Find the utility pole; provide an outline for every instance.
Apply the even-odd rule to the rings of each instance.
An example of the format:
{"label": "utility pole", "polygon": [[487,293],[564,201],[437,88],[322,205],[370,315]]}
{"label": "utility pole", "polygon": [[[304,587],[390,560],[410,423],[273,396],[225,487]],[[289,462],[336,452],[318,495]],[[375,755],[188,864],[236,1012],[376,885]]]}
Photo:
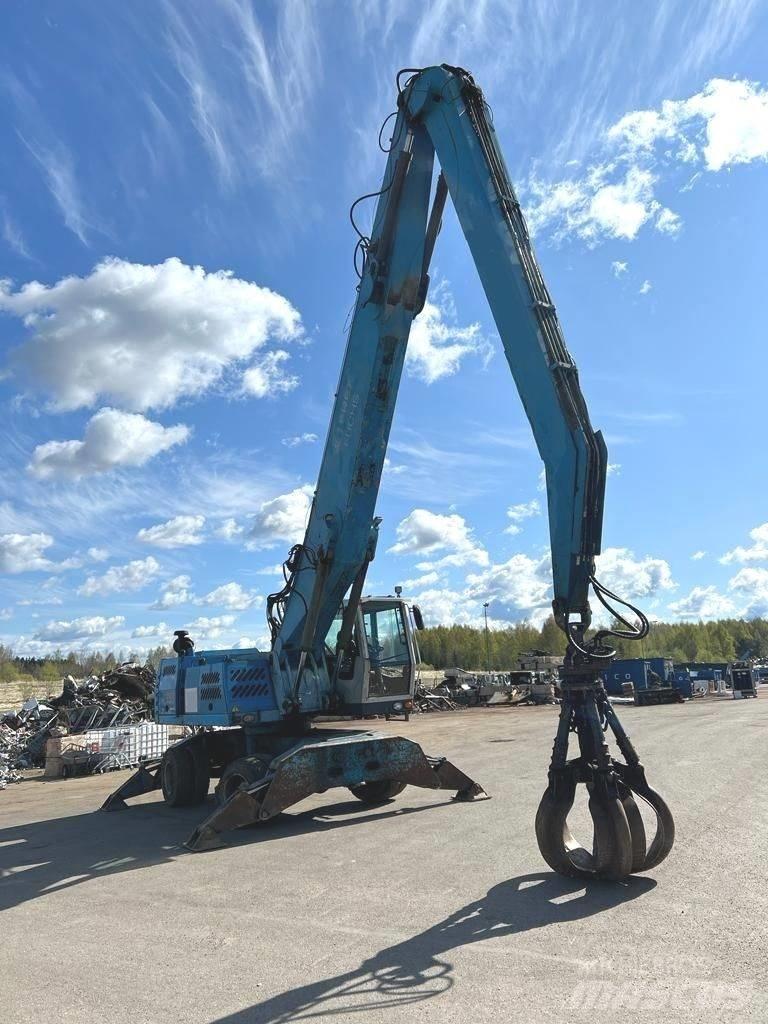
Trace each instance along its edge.
{"label": "utility pole", "polygon": [[486,662],[487,670],[490,676],[491,670],[490,639],[488,620],[488,614],[487,610],[489,606],[489,602],[485,602],[483,605],[485,622],[485,635],[486,657]]}

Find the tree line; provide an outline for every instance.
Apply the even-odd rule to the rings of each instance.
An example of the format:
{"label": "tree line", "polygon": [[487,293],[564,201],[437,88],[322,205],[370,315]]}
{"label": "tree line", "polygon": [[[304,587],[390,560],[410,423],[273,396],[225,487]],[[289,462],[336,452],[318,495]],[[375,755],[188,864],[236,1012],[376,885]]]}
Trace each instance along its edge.
{"label": "tree line", "polygon": [[37,682],[57,684],[68,674],[77,679],[100,675],[125,662],[133,662],[150,665],[156,668],[161,658],[171,656],[171,648],[160,646],[142,655],[132,651],[104,652],[65,652],[58,650],[44,658],[16,656],[11,648],[0,644],[0,682]]}
{"label": "tree line", "polygon": [[[418,632],[418,642],[422,663],[440,669],[451,667],[478,669],[508,670],[515,667],[521,654],[535,650],[561,656],[565,650],[565,637],[551,615],[539,629],[526,622],[486,632],[483,628],[459,625],[431,627]],[[667,657],[676,662],[730,662],[741,659],[768,659],[768,619],[757,618],[752,620],[724,619],[708,622],[652,623],[649,636],[640,642],[614,640],[618,657]]]}
{"label": "tree line", "polygon": [[[521,654],[533,651],[562,655],[565,650],[565,637],[550,615],[539,629],[526,621],[500,629],[488,630],[464,625],[438,626],[418,631],[417,638],[422,664],[438,669],[453,668],[507,670],[515,668]],[[749,658],[768,660],[768,619],[757,618],[750,620],[730,619],[693,623],[652,622],[649,636],[642,642],[615,640],[618,657],[670,657],[676,662],[727,662]],[[16,657],[11,648],[0,645],[0,682],[59,682],[67,675],[80,678],[101,674],[128,660],[157,667],[161,658],[172,656],[171,648],[159,646],[142,655],[129,651],[112,653],[56,651],[46,658]]]}

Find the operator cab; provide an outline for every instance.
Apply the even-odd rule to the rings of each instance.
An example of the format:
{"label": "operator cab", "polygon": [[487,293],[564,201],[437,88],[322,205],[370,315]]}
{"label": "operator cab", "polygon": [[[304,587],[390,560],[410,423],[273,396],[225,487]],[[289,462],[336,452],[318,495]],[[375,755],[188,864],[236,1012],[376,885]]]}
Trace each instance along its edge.
{"label": "operator cab", "polygon": [[[421,622],[421,613],[399,597],[366,597],[361,600],[354,631],[354,655],[351,664],[343,666],[339,672],[337,689],[342,706],[339,710],[346,714],[384,714],[409,712],[412,706],[419,655],[415,634],[416,624]],[[342,623],[343,607],[334,619],[325,641],[327,652],[335,657],[337,637]]]}

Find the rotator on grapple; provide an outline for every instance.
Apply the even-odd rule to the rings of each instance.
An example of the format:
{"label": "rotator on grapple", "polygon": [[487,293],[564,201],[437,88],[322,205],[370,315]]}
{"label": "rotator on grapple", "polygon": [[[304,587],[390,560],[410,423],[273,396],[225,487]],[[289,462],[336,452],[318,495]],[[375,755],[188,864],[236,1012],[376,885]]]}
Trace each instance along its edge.
{"label": "rotator on grapple", "polygon": [[[400,598],[362,598],[367,568],[375,553],[379,523],[375,508],[412,321],[423,309],[429,286],[429,267],[447,196],[451,196],[545,466],[556,620],[569,639],[561,680],[562,706],[547,788],[537,813],[536,830],[542,855],[555,870],[568,875],[620,878],[658,864],[671,849],[675,828],[665,803],[646,783],[643,769],[603,690],[599,672],[613,656],[609,636],[642,639],[649,626],[644,616],[601,586],[594,576],[601,540],[607,454],[601,433],[593,431],[576,370],[536,259],[482,92],[464,69],[443,65],[398,74],[398,98],[384,179],[378,201],[370,237],[358,230],[354,261],[360,282],[317,486],[304,541],[293,548],[284,566],[285,586],[268,600],[271,650],[195,652],[183,639],[175,646],[179,657],[162,662],[157,698],[157,720],[196,727],[195,734],[170,749],[161,762],[144,768],[107,802],[120,807],[124,798],[161,786],[168,803],[201,803],[214,776],[219,807],[191,837],[194,850],[218,844],[222,830],[266,819],[310,793],[341,785],[368,802],[389,799],[407,784],[454,789],[462,800],[485,795],[479,786],[444,759],[428,758],[417,744],[399,737],[313,729],[312,719],[322,714],[353,715],[398,712],[413,698],[416,652],[409,607]],[[592,852],[576,844],[566,822],[579,784],[586,785],[595,832]],[[589,589],[625,629],[601,630],[589,639]],[[656,812],[657,832],[649,846],[636,797]],[[605,738],[612,731],[624,763],[612,758]],[[569,734],[576,733],[580,756],[567,760]],[[636,623],[616,611],[615,603],[626,604]],[[432,200],[435,155],[441,164]]]}

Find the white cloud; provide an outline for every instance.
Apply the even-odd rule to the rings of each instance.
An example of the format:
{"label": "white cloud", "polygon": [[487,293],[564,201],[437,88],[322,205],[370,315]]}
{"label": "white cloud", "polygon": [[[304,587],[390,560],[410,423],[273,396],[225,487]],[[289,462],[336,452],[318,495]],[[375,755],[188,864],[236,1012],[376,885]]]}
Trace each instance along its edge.
{"label": "white cloud", "polygon": [[682,169],[691,183],[691,168],[701,168],[714,173],[742,164],[768,160],[768,90],[746,80],[711,79],[698,94],[682,100],[664,100],[658,109],[631,111],[607,129],[597,158],[583,175],[547,183],[533,176],[527,185],[530,199],[526,209],[533,231],[549,231],[556,240],[575,235],[592,245],[609,238],[634,239],[647,225],[668,236],[677,236],[683,224],[680,215],[663,204],[656,193],[669,176]]}
{"label": "white cloud", "polygon": [[416,578],[408,579],[404,579],[401,584],[406,593],[414,592],[441,582],[442,576],[436,571],[430,571]]}
{"label": "white cloud", "polygon": [[670,566],[665,560],[653,557],[637,558],[633,552],[625,548],[606,548],[598,558],[596,576],[602,584],[622,598],[639,599],[650,597],[661,591],[674,589],[676,585],[672,577]]}
{"label": "white cloud", "polygon": [[172,635],[172,630],[170,626],[164,622],[155,624],[136,627],[131,634],[132,638],[161,638],[170,639]]}
{"label": "white cloud", "polygon": [[271,645],[269,637],[265,635],[257,638],[241,637],[232,645],[233,648],[241,650],[255,648],[263,651],[269,649]]}
{"label": "white cloud", "polygon": [[658,111],[636,111],[626,115],[608,130],[608,139],[634,151],[649,151],[659,142],[673,142],[679,146],[675,156],[682,162],[704,162],[707,170],[716,172],[736,164],[768,159],[768,90],[764,90],[756,83],[743,80],[711,79],[702,91],[685,100],[673,101],[665,100]]}
{"label": "white cloud", "polygon": [[655,228],[660,232],[674,237],[678,234],[682,227],[682,221],[680,216],[668,208],[663,208],[657,215],[655,223]]}
{"label": "white cloud", "polygon": [[700,620],[711,619],[728,616],[734,613],[734,604],[729,598],[719,593],[716,586],[695,586],[688,595],[669,605],[669,610],[676,618]]}
{"label": "white cloud", "polygon": [[728,589],[733,593],[746,602],[742,613],[748,617],[759,616],[766,616],[768,612],[768,568],[744,567],[738,571],[728,584]]}
{"label": "white cloud", "polygon": [[246,369],[242,379],[242,393],[258,398],[262,398],[288,392],[294,389],[299,384],[298,377],[285,373],[283,364],[291,358],[285,350],[277,350],[269,353]]}
{"label": "white cloud", "polygon": [[205,517],[201,515],[181,515],[152,527],[140,529],[137,535],[137,539],[145,543],[162,548],[168,549],[202,544],[204,538],[201,533],[205,523]]}
{"label": "white cloud", "polygon": [[41,597],[28,598],[17,601],[17,605],[21,607],[42,606],[49,606],[47,605],[59,606],[63,604],[63,599],[56,596],[39,596]]}
{"label": "white cloud", "polygon": [[37,532],[32,534],[10,533],[0,535],[0,572],[14,574],[31,571],[57,571],[78,567],[79,563],[73,558],[60,563],[54,563],[45,556],[45,551],[55,543],[51,536],[43,532]]}
{"label": "white cloud", "polygon": [[459,368],[463,359],[469,355],[480,355],[486,362],[492,351],[482,332],[479,322],[461,328],[456,323],[456,312],[451,294],[444,283],[432,289],[432,301],[425,302],[424,308],[412,323],[406,355],[406,370],[412,376],[431,384],[443,377],[453,375]]}
{"label": "white cloud", "polygon": [[392,475],[400,475],[407,472],[408,466],[401,464],[394,464],[389,457],[385,457],[383,467],[383,474]]}
{"label": "white cloud", "polygon": [[248,547],[258,549],[271,547],[280,542],[296,543],[303,539],[314,489],[308,485],[304,485],[290,492],[283,494],[263,503],[253,518],[248,534]]}
{"label": "white cloud", "polygon": [[60,643],[66,643],[76,640],[101,638],[124,624],[124,616],[103,617],[99,616],[78,618],[68,621],[53,621],[42,627],[35,635],[35,639],[45,641]]}
{"label": "white cloud", "polygon": [[529,518],[540,514],[541,508],[539,501],[536,498],[526,503],[521,503],[510,506],[507,510],[507,515],[511,520],[511,524],[503,531],[508,534],[515,535],[521,532],[522,528],[520,524]]}
{"label": "white cloud", "polygon": [[613,273],[615,277],[619,277],[626,273],[628,269],[628,263],[625,261],[613,261],[611,264],[611,268]]}
{"label": "white cloud", "polygon": [[102,577],[89,576],[83,585],[79,588],[78,593],[84,596],[105,595],[118,592],[128,592],[142,589],[156,577],[160,569],[160,565],[153,556],[149,556],[145,559],[132,561],[124,565],[111,567]]}
{"label": "white cloud", "polygon": [[271,340],[287,341],[301,336],[300,315],[285,297],[224,271],[206,272],[201,266],[187,266],[175,257],[156,265],[141,265],[110,257],[98,264],[88,276],[63,278],[50,287],[32,280],[14,293],[9,282],[0,282],[0,309],[22,319],[30,334],[15,354],[13,366],[29,385],[49,395],[56,410],[70,410],[91,406],[104,397],[135,410],[170,407],[182,397],[198,395],[221,381],[226,368],[248,359]]}
{"label": "white cloud", "polygon": [[526,618],[538,624],[551,613],[552,589],[550,557],[546,555],[538,559],[521,554],[514,554],[507,562],[491,565],[486,571],[467,576],[467,596],[477,602],[489,601],[495,606],[494,615],[498,618],[512,619]]}
{"label": "white cloud", "polygon": [[647,294],[652,289],[652,285],[649,280],[645,280],[642,284],[639,290],[639,294],[643,295]]}
{"label": "white cloud", "polygon": [[191,589],[191,578],[187,575],[178,575],[163,585],[159,598],[149,607],[154,610],[164,610],[190,603],[195,599]]}
{"label": "white cloud", "polygon": [[634,240],[642,227],[661,211],[661,205],[654,197],[655,175],[648,169],[632,166],[616,181],[608,180],[615,171],[614,164],[603,164],[592,168],[583,180],[549,184],[532,177],[528,186],[532,198],[526,210],[532,231],[538,232],[547,227],[558,240],[572,234],[593,245],[607,238]]}
{"label": "white cloud", "polygon": [[29,468],[34,475],[44,479],[55,478],[74,479],[105,472],[118,467],[143,465],[158,454],[186,441],[190,435],[190,429],[184,425],[165,427],[138,414],[128,413],[110,408],[103,408],[92,417],[86,426],[84,440],[50,441],[34,448]]}
{"label": "white cloud", "polygon": [[749,547],[738,546],[725,554],[720,559],[721,564],[730,564],[735,562],[742,563],[753,561],[760,561],[768,559],[768,523],[764,523],[750,530],[750,537],[754,543]]}
{"label": "white cloud", "polygon": [[606,469],[607,478],[614,475],[618,476],[621,472],[621,463],[612,463],[608,462]]}
{"label": "white cloud", "polygon": [[224,636],[236,621],[237,616],[229,614],[209,617],[199,617],[190,622],[187,627],[198,648],[207,641],[217,640]]}
{"label": "white cloud", "polygon": [[435,562],[419,563],[416,568],[431,571],[448,566],[460,566],[474,563],[482,565],[488,565],[488,554],[472,535],[472,531],[462,516],[457,514],[441,515],[416,507],[398,525],[396,530],[397,542],[387,550],[395,555],[430,555],[444,551],[449,552]]}
{"label": "white cloud", "polygon": [[216,588],[202,598],[201,603],[207,605],[215,605],[237,611],[249,609],[261,597],[254,591],[247,591],[239,584],[235,582],[229,582]]}
{"label": "white cloud", "polygon": [[318,441],[318,435],[314,433],[303,433],[301,434],[282,438],[281,443],[286,446],[291,448],[306,444],[312,444]]}
{"label": "white cloud", "polygon": [[707,552],[704,550],[699,550],[690,555],[691,559],[697,561],[702,560],[706,556]]}
{"label": "white cloud", "polygon": [[87,552],[88,556],[92,561],[99,562],[105,561],[109,557],[109,553],[106,548],[90,547]]}
{"label": "white cloud", "polygon": [[220,524],[214,531],[214,535],[219,538],[227,541],[231,541],[242,537],[245,533],[245,528],[232,517],[228,517],[227,519],[223,520]]}
{"label": "white cloud", "polygon": [[211,617],[198,617],[190,622],[190,629],[201,630],[219,629],[232,626],[236,620],[237,616],[229,614]]}
{"label": "white cloud", "polygon": [[417,603],[423,614],[425,623],[429,627],[451,624],[480,625],[481,617],[481,608],[479,604],[468,601],[465,593],[445,587],[425,589],[417,593],[409,593],[407,596]]}

